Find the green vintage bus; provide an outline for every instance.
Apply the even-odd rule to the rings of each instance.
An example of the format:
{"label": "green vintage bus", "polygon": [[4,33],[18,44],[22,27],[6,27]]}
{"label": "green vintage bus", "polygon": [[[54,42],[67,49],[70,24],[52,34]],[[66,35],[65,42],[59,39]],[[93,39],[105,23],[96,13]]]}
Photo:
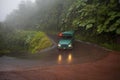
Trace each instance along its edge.
{"label": "green vintage bus", "polygon": [[59,50],[62,49],[72,49],[73,48],[74,36],[74,31],[67,31],[59,33],[59,36],[60,38],[58,42],[58,46],[57,46]]}

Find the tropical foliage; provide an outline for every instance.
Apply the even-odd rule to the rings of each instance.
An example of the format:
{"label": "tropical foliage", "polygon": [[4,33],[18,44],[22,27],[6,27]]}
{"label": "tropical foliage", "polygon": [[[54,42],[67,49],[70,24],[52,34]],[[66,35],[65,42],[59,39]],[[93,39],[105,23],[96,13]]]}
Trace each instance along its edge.
{"label": "tropical foliage", "polygon": [[80,38],[81,39],[87,41],[94,42],[104,46],[105,43],[105,47],[108,47],[108,45],[112,47],[111,49],[114,48],[116,48],[116,45],[120,50],[120,46],[117,44],[120,44],[120,12],[120,5],[119,0],[108,0],[104,1],[98,0],[78,0],[72,4],[63,20],[64,24],[64,30],[73,29],[78,31],[77,39],[79,36]]}
{"label": "tropical foliage", "polygon": [[120,34],[119,32],[120,28],[120,7],[118,1],[119,0],[110,0],[107,4],[107,1],[100,2],[100,0],[91,0],[91,3],[88,3],[89,0],[88,1],[82,0],[77,0],[70,8],[67,14],[65,20],[64,18],[67,27],[69,28],[70,26],[74,29],[78,29],[80,27],[85,27],[86,30],[95,28],[96,33],[100,33],[98,34],[105,32],[115,32],[116,34]]}
{"label": "tropical foliage", "polygon": [[40,31],[25,31],[17,30],[19,31],[15,31],[8,34],[9,33],[5,32],[3,33],[7,35],[1,35],[4,36],[4,40],[1,40],[2,43],[0,43],[1,44],[0,47],[0,52],[1,54],[13,52],[26,52],[35,53],[39,51],[48,47],[52,46],[52,43],[50,39],[48,38],[46,34]]}

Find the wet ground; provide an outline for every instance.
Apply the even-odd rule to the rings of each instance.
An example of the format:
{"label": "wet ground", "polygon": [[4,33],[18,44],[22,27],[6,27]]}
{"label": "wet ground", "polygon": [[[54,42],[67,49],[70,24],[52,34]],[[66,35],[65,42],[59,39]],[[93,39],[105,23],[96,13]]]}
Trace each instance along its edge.
{"label": "wet ground", "polygon": [[[74,49],[72,50],[66,50],[58,51],[56,47],[53,48],[47,51],[44,51],[37,54],[42,56],[41,58],[36,60],[24,59],[20,59],[13,57],[4,56],[0,58],[0,80],[120,80],[120,75],[119,77],[120,71],[120,52],[109,51],[102,48],[93,44],[86,43],[82,42],[75,41]],[[57,38],[55,36],[51,36],[51,38],[57,42]]]}
{"label": "wet ground", "polygon": [[91,44],[86,44],[78,42],[75,42],[75,44],[76,44],[74,49],[72,50],[64,50],[58,51],[56,47],[55,48],[48,51],[46,51],[42,53],[38,53],[38,55],[42,55],[43,56],[39,58],[41,59],[31,59],[33,60],[27,59],[22,59],[13,57],[3,56],[0,58],[0,69],[1,71],[10,70],[14,70],[27,68],[27,69],[29,68],[41,66],[45,66],[60,65],[65,64],[63,65],[74,64],[80,64],[84,63],[93,62],[101,59],[107,56],[109,51],[103,50],[102,48],[94,46],[89,45]]}

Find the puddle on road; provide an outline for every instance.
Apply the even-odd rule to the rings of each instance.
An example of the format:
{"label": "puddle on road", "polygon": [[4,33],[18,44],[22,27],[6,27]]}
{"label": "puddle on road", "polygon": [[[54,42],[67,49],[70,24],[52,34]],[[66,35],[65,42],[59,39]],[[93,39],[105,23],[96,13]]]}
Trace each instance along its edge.
{"label": "puddle on road", "polygon": [[[73,57],[71,53],[70,53],[66,55],[62,54],[59,54],[57,59],[59,60],[57,60],[58,64],[67,63],[68,64],[72,63],[73,59]],[[67,57],[66,58],[66,56],[67,56]],[[64,57],[64,58],[63,59],[63,57]]]}

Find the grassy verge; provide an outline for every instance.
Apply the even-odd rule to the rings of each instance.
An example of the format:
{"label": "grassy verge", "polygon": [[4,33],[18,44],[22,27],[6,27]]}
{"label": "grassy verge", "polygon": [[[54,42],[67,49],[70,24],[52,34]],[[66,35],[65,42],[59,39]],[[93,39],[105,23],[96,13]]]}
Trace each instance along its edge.
{"label": "grassy verge", "polygon": [[29,46],[29,51],[33,53],[37,53],[36,52],[49,47],[52,46],[52,42],[51,41],[46,35],[44,32],[38,32],[36,33],[35,33],[33,37],[31,39],[30,38],[28,42]]}
{"label": "grassy verge", "polygon": [[0,49],[0,55],[3,55],[11,53],[26,53],[24,52],[29,53],[35,53],[39,51],[49,47],[52,46],[52,42],[51,41],[44,32],[38,31],[24,31],[20,30],[22,31],[16,31],[12,33],[7,34],[4,38],[5,38],[4,44],[4,48],[2,49]]}

